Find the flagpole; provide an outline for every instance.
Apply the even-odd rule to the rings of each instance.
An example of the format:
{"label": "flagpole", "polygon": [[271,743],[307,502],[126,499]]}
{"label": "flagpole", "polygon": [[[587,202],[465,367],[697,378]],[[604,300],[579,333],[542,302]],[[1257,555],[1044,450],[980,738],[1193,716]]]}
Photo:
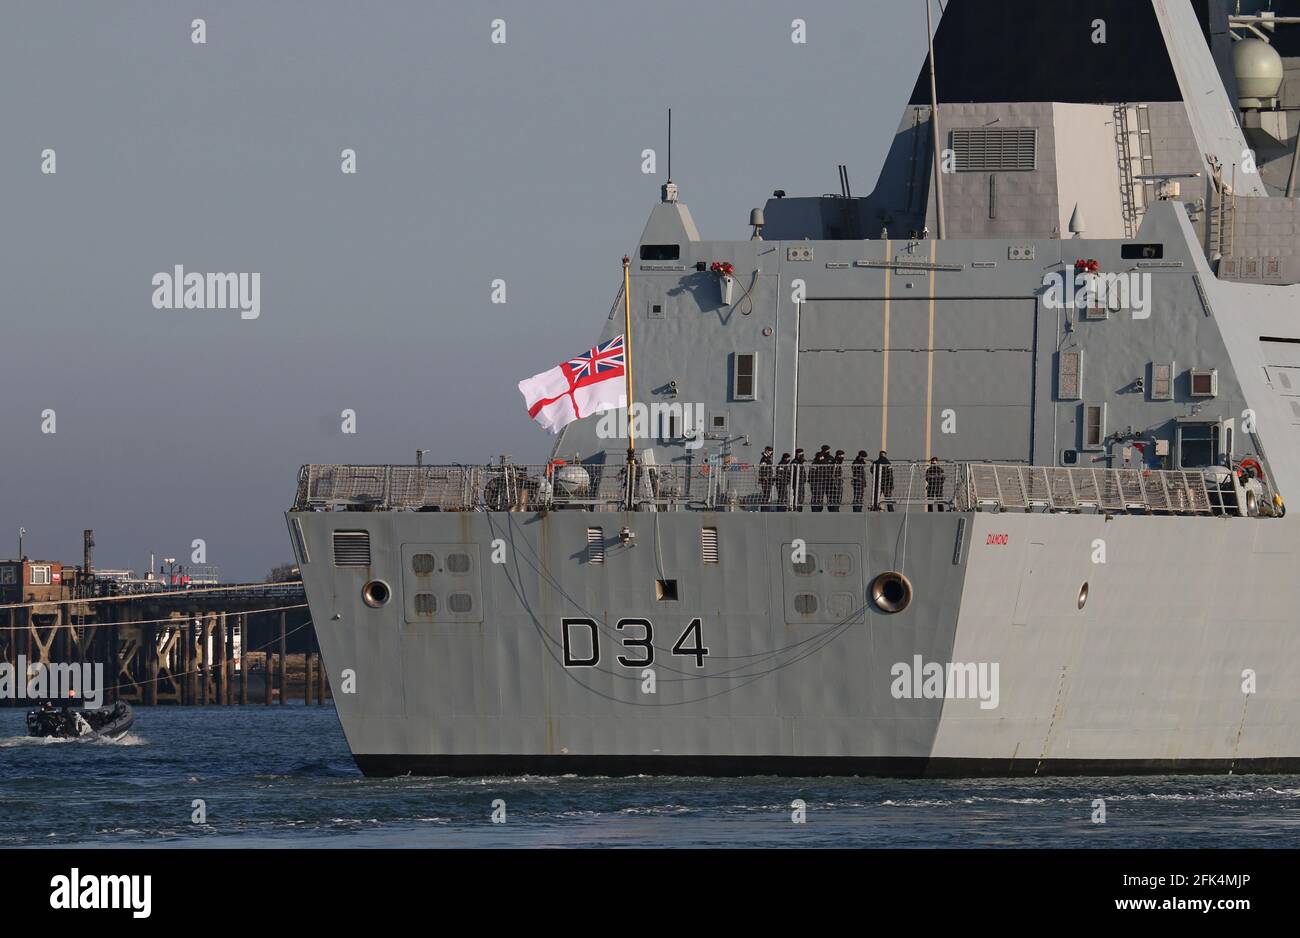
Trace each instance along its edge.
{"label": "flagpole", "polygon": [[628,477],[628,509],[633,508],[635,484],[633,467],[635,462],[635,444],[633,414],[633,369],[630,300],[630,258],[625,255],[622,259],[624,279],[625,332],[624,339],[626,362],[625,374],[626,380],[626,403],[628,439],[627,462],[629,468]]}
{"label": "flagpole", "polygon": [[931,115],[936,205],[937,231],[938,241],[945,238],[946,223],[944,198],[940,128],[935,65],[933,22],[930,0],[925,0],[927,19],[927,34],[929,54],[929,65],[932,111]]}

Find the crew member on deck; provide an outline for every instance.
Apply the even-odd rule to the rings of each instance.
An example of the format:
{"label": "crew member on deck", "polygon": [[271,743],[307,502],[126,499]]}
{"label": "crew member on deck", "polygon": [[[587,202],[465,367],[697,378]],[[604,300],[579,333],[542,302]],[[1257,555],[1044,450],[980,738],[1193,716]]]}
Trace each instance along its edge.
{"label": "crew member on deck", "polygon": [[878,457],[873,463],[874,489],[872,510],[880,510],[882,502],[888,511],[893,511],[892,496],[894,480],[892,466],[887,456],[886,451],[882,449]]}
{"label": "crew member on deck", "polygon": [[807,478],[807,470],[805,452],[802,448],[797,448],[795,454],[793,462],[793,479],[795,488],[794,511],[802,511],[806,494]]}
{"label": "crew member on deck", "polygon": [[784,511],[789,510],[789,496],[791,469],[791,455],[784,452],[775,470],[777,494],[777,500],[779,504],[779,510]]}
{"label": "crew member on deck", "polygon": [[827,469],[829,476],[828,499],[828,511],[839,512],[842,503],[844,486],[843,469],[845,454],[844,450],[837,450]]}
{"label": "crew member on deck", "polygon": [[832,458],[829,445],[823,444],[813,461],[813,467],[811,473],[812,495],[812,511],[817,512],[822,511],[828,496],[830,465]]}
{"label": "crew member on deck", "polygon": [[759,461],[758,481],[762,497],[761,506],[761,511],[770,511],[771,493],[773,485],[773,459],[774,451],[771,445],[765,447]]}
{"label": "crew member on deck", "polygon": [[863,511],[864,495],[866,484],[866,476],[867,454],[866,450],[860,450],[853,462],[851,467],[853,498],[853,511],[859,513]]}
{"label": "crew member on deck", "polygon": [[937,457],[932,457],[925,473],[928,505],[927,510],[940,512],[945,510],[942,500],[944,495],[945,472]]}

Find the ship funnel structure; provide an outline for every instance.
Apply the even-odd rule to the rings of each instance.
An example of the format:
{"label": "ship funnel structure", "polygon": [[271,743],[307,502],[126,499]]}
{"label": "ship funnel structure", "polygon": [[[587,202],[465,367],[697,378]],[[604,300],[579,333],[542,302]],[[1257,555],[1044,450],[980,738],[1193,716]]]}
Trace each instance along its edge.
{"label": "ship funnel structure", "polygon": [[1285,75],[1282,57],[1268,42],[1257,38],[1246,38],[1233,45],[1233,68],[1238,87],[1238,105],[1243,110],[1273,109],[1278,105],[1278,98]]}

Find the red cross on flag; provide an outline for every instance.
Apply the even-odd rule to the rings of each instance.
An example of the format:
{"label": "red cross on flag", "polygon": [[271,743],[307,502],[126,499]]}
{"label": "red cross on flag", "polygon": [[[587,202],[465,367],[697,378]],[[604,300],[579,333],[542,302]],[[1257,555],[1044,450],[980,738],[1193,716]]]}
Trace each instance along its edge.
{"label": "red cross on flag", "polygon": [[574,420],[596,413],[626,406],[624,336],[619,335],[579,356],[545,372],[519,382],[518,387],[525,400],[530,416],[553,434]]}

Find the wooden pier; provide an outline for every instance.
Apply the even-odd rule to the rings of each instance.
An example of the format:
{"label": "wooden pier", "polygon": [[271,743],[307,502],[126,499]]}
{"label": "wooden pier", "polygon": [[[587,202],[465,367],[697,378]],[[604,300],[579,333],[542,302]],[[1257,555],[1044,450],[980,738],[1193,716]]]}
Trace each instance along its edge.
{"label": "wooden pier", "polygon": [[[106,597],[64,598],[76,590],[70,585],[25,602],[0,605],[0,661],[18,666],[20,658],[29,666],[77,663],[103,664],[105,701],[127,700],[135,705],[221,705],[301,701],[322,704],[331,694],[300,582],[251,584]],[[30,700],[0,701],[3,705],[30,706]]]}

